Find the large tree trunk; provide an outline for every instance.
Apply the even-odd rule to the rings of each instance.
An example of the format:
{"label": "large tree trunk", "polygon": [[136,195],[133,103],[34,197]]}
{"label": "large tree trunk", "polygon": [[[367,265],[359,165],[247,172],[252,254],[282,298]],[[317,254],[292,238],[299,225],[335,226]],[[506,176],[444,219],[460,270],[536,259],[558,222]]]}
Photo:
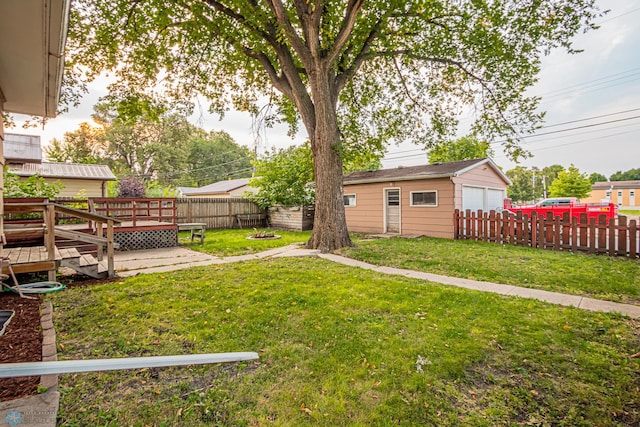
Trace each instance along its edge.
{"label": "large tree trunk", "polygon": [[330,252],[346,246],[353,246],[347,230],[343,198],[341,145],[336,113],[336,94],[330,78],[325,74],[318,78],[310,80],[322,80],[311,83],[315,109],[315,128],[309,132],[314,159],[314,173],[316,193],[314,228],[310,239],[307,244],[307,248],[318,249],[322,252]]}

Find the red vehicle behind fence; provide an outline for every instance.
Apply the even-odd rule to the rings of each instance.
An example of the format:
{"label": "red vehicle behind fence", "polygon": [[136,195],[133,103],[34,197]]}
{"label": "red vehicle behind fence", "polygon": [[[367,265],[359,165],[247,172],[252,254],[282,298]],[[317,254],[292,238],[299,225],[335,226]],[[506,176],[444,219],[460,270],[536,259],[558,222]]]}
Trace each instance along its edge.
{"label": "red vehicle behind fence", "polygon": [[546,216],[548,212],[552,212],[554,216],[561,216],[567,211],[570,216],[579,218],[581,214],[586,213],[588,218],[596,218],[596,221],[600,215],[604,214],[606,218],[606,222],[617,217],[618,211],[617,206],[613,203],[581,203],[575,198],[556,198],[546,199],[533,205],[526,205],[516,206],[512,204],[511,199],[508,198],[504,200],[504,209],[515,214],[518,212],[531,216],[531,212],[536,212],[538,216],[542,215]]}

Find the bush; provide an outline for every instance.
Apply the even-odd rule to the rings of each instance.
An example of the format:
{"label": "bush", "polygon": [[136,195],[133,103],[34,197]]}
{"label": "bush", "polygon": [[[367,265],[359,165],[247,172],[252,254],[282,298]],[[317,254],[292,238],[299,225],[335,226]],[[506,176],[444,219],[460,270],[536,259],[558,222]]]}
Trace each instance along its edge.
{"label": "bush", "polygon": [[118,197],[125,198],[140,198],[145,197],[146,190],[144,184],[136,178],[125,178],[120,181],[118,187]]}

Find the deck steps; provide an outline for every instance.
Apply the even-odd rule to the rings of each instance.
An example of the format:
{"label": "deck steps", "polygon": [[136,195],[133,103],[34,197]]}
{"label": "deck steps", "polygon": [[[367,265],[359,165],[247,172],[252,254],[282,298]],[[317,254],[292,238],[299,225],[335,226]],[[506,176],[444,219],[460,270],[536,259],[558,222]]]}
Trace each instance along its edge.
{"label": "deck steps", "polygon": [[76,270],[79,273],[95,278],[108,278],[108,269],[106,266],[106,260],[99,262],[92,254],[81,254],[76,248],[61,248],[59,250],[61,257],[60,265],[69,268]]}

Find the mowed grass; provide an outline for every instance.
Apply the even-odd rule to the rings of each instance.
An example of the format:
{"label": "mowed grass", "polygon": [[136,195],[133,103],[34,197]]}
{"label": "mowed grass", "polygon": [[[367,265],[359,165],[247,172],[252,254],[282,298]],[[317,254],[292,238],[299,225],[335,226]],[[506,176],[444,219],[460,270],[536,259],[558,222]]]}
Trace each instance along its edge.
{"label": "mowed grass", "polygon": [[257,231],[265,231],[272,232],[281,237],[278,239],[264,239],[252,240],[246,239],[256,233],[253,229],[209,230],[205,231],[205,239],[202,245],[197,238],[191,243],[190,232],[179,232],[179,241],[180,244],[194,250],[222,257],[255,253],[264,251],[288,245],[294,243],[304,243],[310,238],[311,232],[294,232],[261,228]]}
{"label": "mowed grass", "polygon": [[348,426],[393,425],[542,425],[601,426],[632,425],[640,419],[639,359],[630,357],[640,349],[638,322],[612,314],[595,313],[528,300],[447,287],[343,266],[316,258],[270,260],[202,267],[161,274],[143,275],[112,283],[87,287],[74,287],[46,297],[53,301],[60,359],[96,358],[241,351],[258,351],[260,361],[233,364],[62,375],[60,381],[61,400],[58,426],[200,426],[209,425]]}
{"label": "mowed grass", "polygon": [[559,252],[481,242],[427,238],[410,239],[402,238],[356,240],[356,247],[341,250],[342,255],[375,264],[411,269],[450,276],[507,284],[628,303],[640,303],[640,262],[619,257],[598,256],[579,253]]}

